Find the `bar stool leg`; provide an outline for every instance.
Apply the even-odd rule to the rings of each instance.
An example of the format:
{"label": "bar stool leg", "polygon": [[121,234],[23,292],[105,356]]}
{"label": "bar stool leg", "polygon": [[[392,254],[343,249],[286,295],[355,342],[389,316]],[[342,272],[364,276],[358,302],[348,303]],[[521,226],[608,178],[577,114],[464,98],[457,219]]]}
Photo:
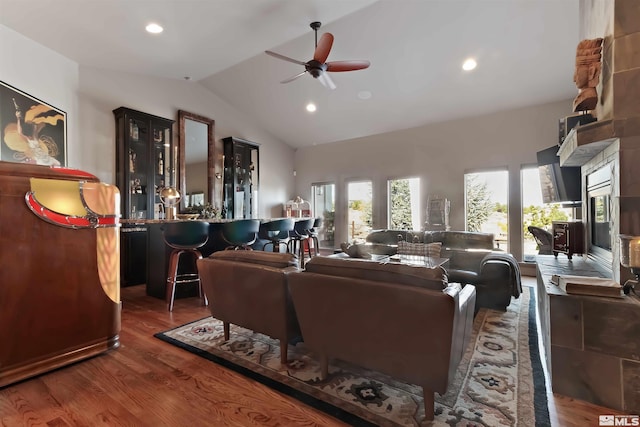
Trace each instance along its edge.
{"label": "bar stool leg", "polygon": [[[310,260],[312,257],[312,252],[311,247],[313,242],[314,250],[318,251],[317,250],[313,239],[313,237],[310,237],[305,240],[306,243],[309,256]],[[316,254],[317,256],[317,253]]]}
{"label": "bar stool leg", "polygon": [[183,251],[181,250],[173,250],[170,256],[170,262],[168,272],[166,288],[166,298],[165,298],[168,303],[168,311],[172,312],[175,298],[175,292],[178,269],[179,259]]}
{"label": "bar stool leg", "polygon": [[[203,292],[202,285],[199,273],[199,271],[196,271],[197,277],[199,297],[202,299],[205,306],[208,306],[208,300],[206,294]],[[203,258],[201,252],[197,250],[193,250],[192,252],[194,255],[196,259],[196,267],[197,265],[197,260]]]}

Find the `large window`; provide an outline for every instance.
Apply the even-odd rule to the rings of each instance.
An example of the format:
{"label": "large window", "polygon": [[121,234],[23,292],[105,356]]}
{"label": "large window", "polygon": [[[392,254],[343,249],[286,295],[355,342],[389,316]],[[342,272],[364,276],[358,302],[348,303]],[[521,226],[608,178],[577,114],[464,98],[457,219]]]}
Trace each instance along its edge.
{"label": "large window", "polygon": [[532,235],[528,230],[528,226],[536,226],[551,232],[551,223],[554,221],[564,221],[573,219],[573,209],[569,208],[564,208],[559,204],[544,204],[542,201],[542,192],[540,180],[540,173],[537,166],[524,167],[521,171],[522,191],[522,214],[523,236],[523,259],[527,260],[538,253],[538,247]]}
{"label": "large window", "polygon": [[421,230],[420,205],[420,182],[419,178],[406,178],[404,179],[398,179],[388,180],[387,186],[388,196],[388,223],[387,227],[390,229],[417,230]]}
{"label": "large window", "polygon": [[347,192],[348,198],[348,234],[350,242],[362,242],[370,232],[372,227],[372,181],[360,181],[358,182],[352,182],[348,183],[348,188]]}
{"label": "large window", "polygon": [[467,231],[482,232],[494,234],[496,246],[508,252],[508,170],[503,170],[496,171],[469,173],[465,174],[465,219]]}
{"label": "large window", "polygon": [[331,183],[314,183],[312,186],[312,207],[314,216],[322,218],[322,225],[319,230],[318,237],[320,248],[334,248],[335,218],[335,184]]}

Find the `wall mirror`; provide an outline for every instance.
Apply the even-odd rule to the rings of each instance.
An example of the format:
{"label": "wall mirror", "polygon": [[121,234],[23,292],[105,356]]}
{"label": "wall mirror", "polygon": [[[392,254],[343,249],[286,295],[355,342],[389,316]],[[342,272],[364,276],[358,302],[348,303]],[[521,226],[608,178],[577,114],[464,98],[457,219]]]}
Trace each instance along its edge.
{"label": "wall mirror", "polygon": [[178,173],[182,197],[179,208],[184,209],[194,204],[214,203],[215,181],[215,159],[214,120],[197,114],[179,110],[178,114],[179,130],[178,134],[179,164]]}

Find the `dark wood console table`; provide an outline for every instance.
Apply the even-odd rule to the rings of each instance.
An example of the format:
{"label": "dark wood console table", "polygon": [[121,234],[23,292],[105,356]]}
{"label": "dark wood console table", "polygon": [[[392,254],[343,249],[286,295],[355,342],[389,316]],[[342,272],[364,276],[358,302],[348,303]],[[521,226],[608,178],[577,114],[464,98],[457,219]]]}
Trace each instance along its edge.
{"label": "dark wood console table", "polygon": [[610,277],[610,273],[594,262],[583,257],[575,257],[571,260],[540,254],[537,258],[537,278],[538,310],[541,326],[546,364],[551,377],[553,392],[573,397],[600,405],[631,413],[640,413],[640,324],[640,301],[637,297],[611,298],[576,295],[569,295],[551,282],[551,275],[558,274]]}

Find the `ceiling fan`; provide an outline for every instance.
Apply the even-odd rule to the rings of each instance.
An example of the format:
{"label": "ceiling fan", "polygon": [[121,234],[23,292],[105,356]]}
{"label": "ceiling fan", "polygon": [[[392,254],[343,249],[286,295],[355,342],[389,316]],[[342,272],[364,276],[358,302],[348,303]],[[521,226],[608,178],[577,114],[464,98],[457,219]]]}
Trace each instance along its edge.
{"label": "ceiling fan", "polygon": [[330,33],[323,33],[318,44],[317,32],[322,23],[316,21],[309,24],[315,33],[315,49],[313,58],[307,62],[299,61],[271,51],[265,51],[266,54],[286,61],[305,66],[305,71],[285,80],[280,83],[288,83],[300,77],[308,72],[312,76],[320,81],[321,84],[330,89],[335,89],[336,86],[328,74],[328,72],[339,72],[352,71],[369,68],[370,62],[366,60],[351,60],[326,62],[333,44],[334,36]]}

